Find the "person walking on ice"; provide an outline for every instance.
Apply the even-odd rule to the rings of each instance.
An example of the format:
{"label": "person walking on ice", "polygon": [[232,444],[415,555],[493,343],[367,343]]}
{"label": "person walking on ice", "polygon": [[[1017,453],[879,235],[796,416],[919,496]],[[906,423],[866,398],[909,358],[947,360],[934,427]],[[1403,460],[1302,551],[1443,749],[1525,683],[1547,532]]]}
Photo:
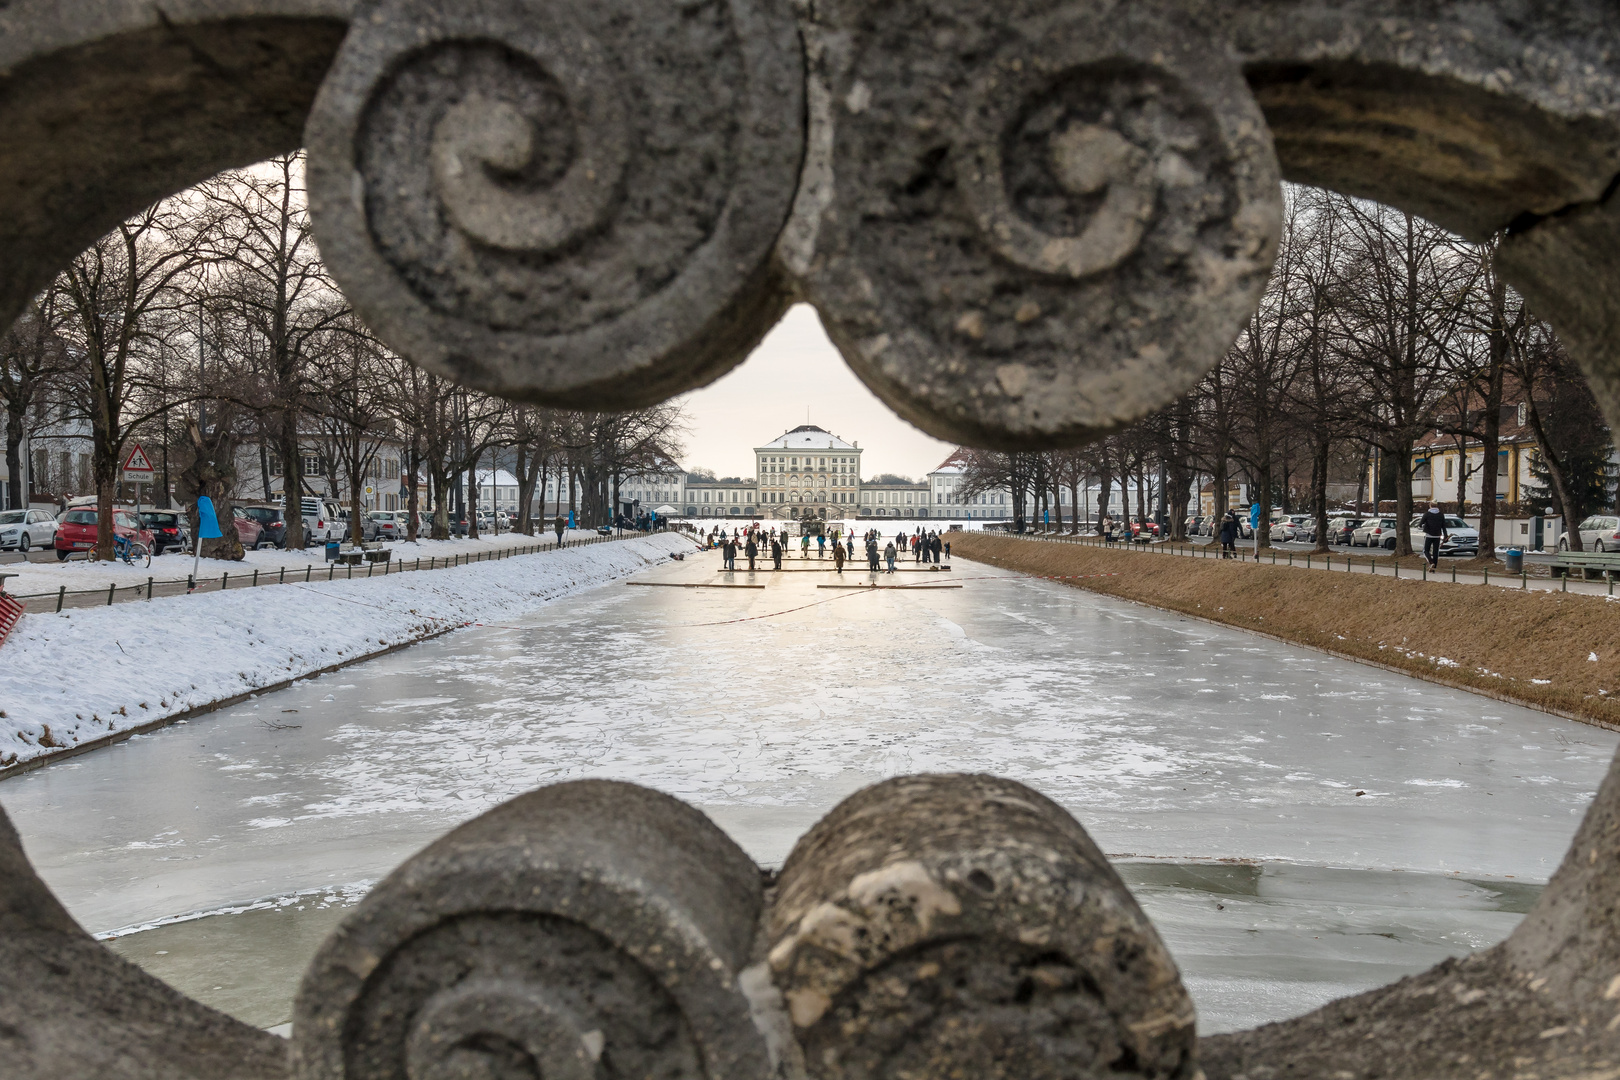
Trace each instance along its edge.
{"label": "person walking on ice", "polygon": [[891,574],[895,572],[896,556],[897,552],[894,544],[891,540],[887,545],[885,549],[884,554],[887,565],[887,571]]}
{"label": "person walking on ice", "polygon": [[782,567],[783,550],[782,543],[773,530],[770,542],[770,550],[775,570],[780,571]]}
{"label": "person walking on ice", "polygon": [[845,562],[845,556],[844,547],[839,543],[835,541],[833,545],[833,554],[835,565],[835,572],[841,575]]}

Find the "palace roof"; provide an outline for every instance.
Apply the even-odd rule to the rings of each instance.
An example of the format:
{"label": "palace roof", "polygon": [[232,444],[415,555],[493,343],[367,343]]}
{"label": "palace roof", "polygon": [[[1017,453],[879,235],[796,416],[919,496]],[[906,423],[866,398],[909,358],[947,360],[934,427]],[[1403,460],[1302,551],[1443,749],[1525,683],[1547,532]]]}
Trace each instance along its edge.
{"label": "palace roof", "polygon": [[755,449],[764,450],[780,449],[785,450],[856,450],[855,446],[817,426],[811,425],[802,425]]}

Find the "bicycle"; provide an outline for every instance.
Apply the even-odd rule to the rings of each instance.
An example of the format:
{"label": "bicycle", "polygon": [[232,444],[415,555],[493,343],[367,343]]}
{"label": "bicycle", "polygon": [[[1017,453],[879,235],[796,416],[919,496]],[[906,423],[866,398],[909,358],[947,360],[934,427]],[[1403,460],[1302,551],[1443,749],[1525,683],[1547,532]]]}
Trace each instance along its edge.
{"label": "bicycle", "polygon": [[135,566],[149,567],[151,562],[151,552],[145,545],[134,539],[120,535],[114,535],[114,557],[128,565]]}

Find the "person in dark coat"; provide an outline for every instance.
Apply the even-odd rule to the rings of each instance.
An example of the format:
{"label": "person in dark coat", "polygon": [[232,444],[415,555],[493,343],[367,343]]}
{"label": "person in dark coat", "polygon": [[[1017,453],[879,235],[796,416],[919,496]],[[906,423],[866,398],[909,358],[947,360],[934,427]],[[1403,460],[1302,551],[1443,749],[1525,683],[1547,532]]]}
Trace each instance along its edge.
{"label": "person in dark coat", "polygon": [[1420,526],[1424,535],[1423,556],[1429,563],[1431,570],[1437,570],[1438,556],[1442,542],[1448,535],[1445,516],[1438,506],[1431,504],[1420,518]]}
{"label": "person in dark coat", "polygon": [[753,571],[756,569],[755,562],[759,549],[753,533],[749,532],[745,549],[745,553],[748,560],[748,570]]}
{"label": "person in dark coat", "polygon": [[721,548],[724,568],[729,571],[734,571],[737,552],[737,542],[731,537],[723,534]]}
{"label": "person in dark coat", "polygon": [[773,563],[774,569],[778,571],[782,570],[782,563],[783,551],[781,541],[773,532],[770,543],[770,550]]}
{"label": "person in dark coat", "polygon": [[1238,526],[1235,514],[1229,510],[1223,517],[1220,525],[1219,536],[1221,555],[1222,559],[1231,558],[1235,555],[1235,544],[1237,537]]}

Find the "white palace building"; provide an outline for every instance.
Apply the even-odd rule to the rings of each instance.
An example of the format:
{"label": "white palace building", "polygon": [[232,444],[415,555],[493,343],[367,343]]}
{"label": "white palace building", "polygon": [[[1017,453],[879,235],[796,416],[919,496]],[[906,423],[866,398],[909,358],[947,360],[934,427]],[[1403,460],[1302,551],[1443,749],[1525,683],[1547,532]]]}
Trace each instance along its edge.
{"label": "white palace building", "polygon": [[955,453],[920,482],[877,482],[862,479],[862,450],[857,442],[849,442],[815,425],[802,425],[754,449],[756,468],[753,479],[728,478],[716,480],[666,475],[626,480],[621,498],[639,510],[653,509],[664,503],[675,507],[688,518],[829,519],[877,518],[1002,520],[1011,516],[1011,496],[1006,491],[988,492],[964,501],[959,492],[963,471]]}

